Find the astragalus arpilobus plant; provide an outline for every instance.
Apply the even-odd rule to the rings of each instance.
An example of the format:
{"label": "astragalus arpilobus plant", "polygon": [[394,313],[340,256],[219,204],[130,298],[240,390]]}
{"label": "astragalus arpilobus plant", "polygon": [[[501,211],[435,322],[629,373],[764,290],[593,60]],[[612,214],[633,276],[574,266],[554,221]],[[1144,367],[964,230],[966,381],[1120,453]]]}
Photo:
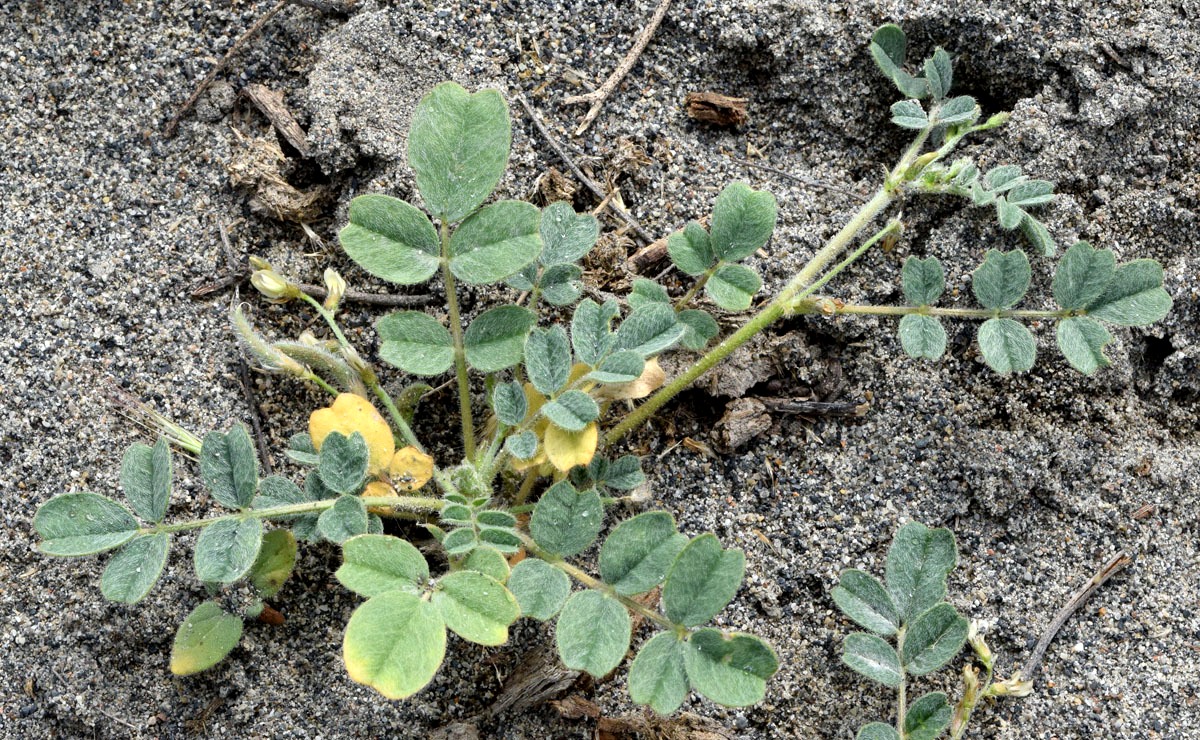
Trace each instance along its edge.
{"label": "astragalus arpilobus plant", "polygon": [[[692,382],[772,323],[793,314],[897,314],[900,346],[914,357],[937,360],[947,349],[943,320],[977,320],[981,356],[999,374],[1029,371],[1037,354],[1028,321],[1052,324],[1066,362],[1088,374],[1107,364],[1108,325],[1146,325],[1171,309],[1159,264],[1145,259],[1117,265],[1112,252],[1079,241],[1050,267],[1057,244],[1031,210],[1053,199],[1053,186],[1008,164],[985,171],[951,154],[962,139],[1004,124],[1003,112],[984,119],[974,98],[951,95],[952,57],[939,48],[915,75],[904,69],[906,40],[897,26],[877,30],[870,53],[906,98],[892,107],[893,121],[915,137],[863,208],[772,297],[757,300],[763,281],[744,261],[769,242],[778,216],[774,196],[735,182],[716,195],[709,229],[693,220],[668,238],[670,261],[693,282],[678,296],[652,280],[638,279],[623,301],[585,299],[580,265],[600,236],[596,219],[558,201],[542,209],[518,200],[490,200],[507,165],[512,133],[502,94],[444,83],[425,95],[414,115],[408,146],[420,204],[374,193],[353,199],[340,241],[347,255],[370,274],[398,286],[442,281],[446,320],[418,310],[390,313],[376,322],[385,376],[350,344],[337,319],[346,281],[328,269],[324,302],[259,260],[253,283],[268,299],[303,303],[325,323],[325,336],[268,342],[237,306],[231,319],[247,350],[263,368],[315,383],[331,395],[286,449],[297,475],[261,477],[254,442],[240,424],[199,438],[162,419],[157,443],[128,449],[119,476],[126,503],[94,493],[65,493],[43,504],[34,522],[45,554],[76,557],[115,549],[100,581],[105,598],[135,604],[155,586],[176,533],[195,529],[194,572],[212,597],[182,619],[170,666],[177,675],[205,670],[223,659],[292,574],[299,541],[335,543],[343,553],[336,580],[364,598],[345,627],[342,654],[350,677],[395,700],[413,695],[433,678],[444,658],[448,631],[482,645],[504,644],[516,619],[553,620],[557,650],[566,666],[602,677],[621,665],[634,641],[634,617],[654,632],[638,642],[626,679],[632,700],[669,714],[693,691],[723,705],[742,706],[762,700],[779,662],[772,647],[754,635],[709,626],[738,593],[746,558],[708,533],[683,533],[666,511],[643,512],[610,527],[605,513],[647,484],[639,461],[617,445]],[[867,630],[846,640],[846,663],[901,692],[896,726],[869,724],[859,737],[933,738],[949,726],[959,737],[976,699],[991,685],[991,664],[972,638],[988,677],[956,717],[943,693],[906,705],[904,682],[953,660],[968,637],[967,621],[942,599],[955,548],[949,532],[911,524],[899,531],[885,586],[861,571],[847,571],[832,598]],[[979,309],[938,308],[946,277],[937,257],[909,257],[902,270],[905,306],[853,306],[821,291],[849,265],[903,230],[899,217],[874,225],[898,204],[924,194],[951,196],[993,210],[1002,227],[1024,233],[1032,252],[990,250],[971,281]],[[172,445],[197,456],[200,477],[224,512],[206,519],[166,522],[173,477]],[[427,448],[412,429],[416,413],[459,420],[462,446],[454,450]],[[458,283],[508,290],[514,302],[490,307],[463,325]],[[1053,308],[1021,308],[1035,267],[1053,270]],[[452,373],[457,409],[419,404],[429,379]],[[441,544],[433,562],[401,535],[422,526]],[[682,374],[668,380],[657,358],[672,350],[695,356]],[[758,304],[750,318],[725,337],[710,311],[745,312]]]}

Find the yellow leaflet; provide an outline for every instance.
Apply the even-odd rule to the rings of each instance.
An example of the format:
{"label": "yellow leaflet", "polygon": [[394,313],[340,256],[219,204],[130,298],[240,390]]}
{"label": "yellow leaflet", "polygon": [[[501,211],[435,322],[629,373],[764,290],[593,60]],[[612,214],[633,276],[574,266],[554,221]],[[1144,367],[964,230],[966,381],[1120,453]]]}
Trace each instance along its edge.
{"label": "yellow leaflet", "polygon": [[594,456],[598,441],[598,429],[596,423],[592,422],[582,430],[574,432],[564,430],[552,425],[547,426],[543,441],[544,450],[550,462],[560,471],[566,472],[576,465],[587,465]]}
{"label": "yellow leaflet", "polygon": [[432,476],[433,468],[433,458],[412,446],[407,446],[395,452],[391,460],[389,468],[389,474],[392,481],[397,490],[406,491],[414,491],[424,486]]}
{"label": "yellow leaflet", "polygon": [[314,447],[319,451],[324,440],[333,430],[349,437],[354,431],[362,434],[370,452],[369,472],[373,475],[377,474],[389,464],[395,451],[395,445],[392,433],[387,423],[369,401],[355,394],[341,393],[331,406],[312,412],[309,422],[309,431]]}

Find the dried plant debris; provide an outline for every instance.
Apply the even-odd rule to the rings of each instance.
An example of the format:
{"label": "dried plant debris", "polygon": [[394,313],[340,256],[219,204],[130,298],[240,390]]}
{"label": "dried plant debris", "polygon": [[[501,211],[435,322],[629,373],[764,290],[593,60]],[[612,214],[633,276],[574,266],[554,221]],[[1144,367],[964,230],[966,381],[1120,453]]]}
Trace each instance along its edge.
{"label": "dried plant debris", "polygon": [[284,175],[290,163],[277,142],[267,138],[257,138],[249,139],[239,136],[242,144],[227,167],[231,183],[235,187],[251,192],[250,206],[257,212],[266,214],[278,220],[300,223],[309,222],[316,219],[321,213],[328,194],[325,189],[319,187],[303,191],[289,183]]}
{"label": "dried plant debris", "polygon": [[750,122],[747,107],[748,99],[728,96],[714,92],[693,92],[686,95],[684,102],[684,109],[687,115],[695,120],[721,127],[740,127]]}

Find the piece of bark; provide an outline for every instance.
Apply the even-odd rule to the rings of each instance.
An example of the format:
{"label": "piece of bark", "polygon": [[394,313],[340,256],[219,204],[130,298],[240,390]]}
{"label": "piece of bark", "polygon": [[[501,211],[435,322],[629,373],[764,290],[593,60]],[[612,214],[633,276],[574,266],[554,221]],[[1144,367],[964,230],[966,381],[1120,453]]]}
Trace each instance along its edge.
{"label": "piece of bark", "polygon": [[553,647],[543,646],[528,653],[512,674],[507,677],[499,695],[484,714],[488,716],[494,716],[509,710],[521,710],[531,708],[562,695],[574,684],[581,673],[562,666]]}
{"label": "piece of bark", "polygon": [[284,168],[288,166],[288,160],[283,154],[278,142],[271,139],[258,138],[254,139],[243,139],[242,144],[226,167],[233,187],[247,189],[252,195],[250,203],[252,209],[280,220],[298,223],[309,222],[320,216],[324,209],[324,203],[328,197],[328,191],[320,186],[303,192],[289,183],[284,176]]}
{"label": "piece of bark", "polygon": [[688,116],[696,120],[722,127],[736,127],[748,124],[747,99],[727,96],[713,92],[691,92],[685,97],[684,108]]}
{"label": "piece of bark", "polygon": [[309,158],[311,151],[305,132],[300,126],[284,102],[284,97],[282,92],[272,90],[260,84],[249,84],[243,91],[245,95],[271,123],[291,146],[304,158]]}
{"label": "piece of bark", "polygon": [[738,398],[728,403],[724,415],[717,425],[723,445],[730,450],[734,450],[770,429],[773,420],[765,404],[754,398]]}

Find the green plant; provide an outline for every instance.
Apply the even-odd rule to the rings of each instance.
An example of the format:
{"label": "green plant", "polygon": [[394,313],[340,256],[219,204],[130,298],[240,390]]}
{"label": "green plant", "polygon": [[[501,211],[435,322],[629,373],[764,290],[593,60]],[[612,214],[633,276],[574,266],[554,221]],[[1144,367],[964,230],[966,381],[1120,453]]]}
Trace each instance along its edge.
{"label": "green plant", "polygon": [[[980,698],[1027,695],[1032,687],[1017,674],[1005,682],[993,682],[994,657],[979,634],[976,622],[970,624],[946,600],[946,578],[958,559],[953,534],[947,529],[930,529],[916,521],[899,528],[887,557],[884,583],[862,570],[848,569],[841,574],[840,583],[832,591],[832,599],[847,617],[870,632],[852,632],[844,641],[842,659],[853,670],[898,692],[895,727],[876,721],[863,726],[857,734],[858,740],[934,740],[949,728],[951,738],[961,738]],[[976,667],[964,666],[964,696],[953,709],[944,692],[929,692],[909,704],[907,700],[908,679],[933,673],[957,656],[968,640],[986,673],[981,685]]]}
{"label": "green plant", "polygon": [[[196,529],[195,574],[213,597],[188,616],[177,635],[171,669],[185,675],[219,662],[239,640],[244,619],[261,614],[294,567],[297,538],[340,544],[344,558],[336,579],[365,599],[346,625],[343,654],[350,676],[391,698],[407,697],[429,683],[443,660],[448,630],[474,643],[501,645],[517,618],[556,619],[557,647],[565,665],[601,676],[619,666],[633,641],[633,613],[656,630],[630,665],[631,698],[664,713],[675,710],[691,690],[727,706],[759,701],[778,664],[772,648],[756,637],[705,626],[735,597],[746,567],[742,551],[724,549],[713,534],[682,535],[667,512],[644,512],[613,527],[597,551],[598,578],[569,560],[587,552],[603,533],[605,510],[646,482],[637,457],[612,457],[611,448],[706,371],[781,317],[805,313],[901,314],[901,344],[913,355],[937,359],[947,343],[939,317],[981,318],[980,341],[985,360],[1001,373],[1032,366],[1032,339],[1018,318],[1057,319],[1060,343],[1071,363],[1088,373],[1103,364],[1108,333],[1099,322],[1147,324],[1170,310],[1159,266],[1144,260],[1117,267],[1111,253],[1077,243],[1061,260],[1053,285],[1057,311],[1014,311],[1030,282],[1031,266],[1024,253],[991,251],[973,278],[982,311],[934,308],[946,278],[936,258],[905,262],[902,287],[911,307],[851,306],[815,293],[901,226],[894,218],[843,257],[859,233],[892,204],[917,193],[957,195],[994,208],[1003,228],[1020,229],[1044,254],[1054,252],[1048,230],[1025,209],[1050,200],[1052,187],[1005,166],[981,175],[970,161],[942,162],[963,137],[1003,124],[1004,114],[977,125],[980,109],[969,96],[949,97],[950,55],[938,49],[919,78],[903,71],[905,35],[892,25],[875,34],[871,52],[889,77],[913,99],[893,105],[893,121],[919,132],[874,196],[789,282],[734,333],[708,350],[720,329],[701,298],[731,312],[749,309],[763,282],[744,261],[768,243],[777,219],[773,196],[736,182],[717,195],[709,230],[694,221],[668,239],[670,259],[694,284],[677,298],[652,280],[636,280],[626,306],[583,298],[580,263],[598,240],[598,222],[560,202],[542,209],[513,199],[487,203],[507,164],[512,133],[505,102],[496,91],[469,92],[450,82],[424,97],[414,115],[408,153],[425,210],[383,194],[354,198],[340,241],[348,256],[367,272],[401,286],[441,277],[449,324],[421,311],[399,311],[377,321],[380,360],[418,379],[454,372],[462,439],[461,457],[438,465],[413,430],[413,418],[430,386],[417,380],[394,396],[348,340],[337,319],[346,281],[327,269],[323,303],[256,259],[253,284],[271,300],[306,303],[326,325],[329,337],[268,342],[236,306],[230,320],[247,349],[264,368],[316,383],[335,399],[311,414],[308,431],[292,436],[285,454],[303,469],[302,486],[278,474],[260,478],[254,444],[242,425],[199,438],[159,417],[152,423],[165,434],[153,448],[135,444],[124,457],[121,480],[130,507],[93,493],[68,493],[44,503],[33,522],[48,555],[75,556],[117,549],[100,582],[105,597],[132,604],[146,595],[161,574],[174,533]],[[201,478],[226,515],[164,524],[172,478],[170,442],[198,457]],[[521,299],[483,311],[464,328],[457,283],[510,287]],[[409,529],[385,527],[384,518],[413,520],[442,545],[435,569],[403,536]],[[702,354],[669,384],[656,357],[674,349]],[[488,417],[478,424],[472,372],[481,377]],[[647,399],[622,417],[624,401]]]}

